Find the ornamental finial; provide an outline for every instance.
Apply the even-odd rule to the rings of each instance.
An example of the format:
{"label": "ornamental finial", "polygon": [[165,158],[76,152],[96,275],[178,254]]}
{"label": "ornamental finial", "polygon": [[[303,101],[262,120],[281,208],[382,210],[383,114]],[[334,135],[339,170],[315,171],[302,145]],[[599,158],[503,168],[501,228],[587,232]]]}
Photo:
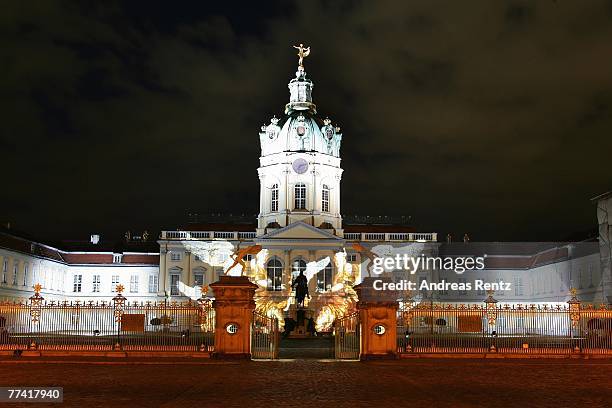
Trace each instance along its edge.
{"label": "ornamental finial", "polygon": [[298,68],[299,72],[304,70],[303,63],[304,58],[308,56],[310,53],[310,47],[306,47],[301,43],[300,42],[299,46],[294,46],[292,47],[298,50],[298,54],[297,54],[299,58],[298,63]]}
{"label": "ornamental finial", "polygon": [[573,287],[571,288],[570,289],[570,294],[572,297],[576,297],[577,293],[577,289]]}
{"label": "ornamental finial", "polygon": [[120,284],[116,286],[116,292],[120,294],[124,291],[124,286]]}
{"label": "ornamental finial", "polygon": [[38,283],[36,284],[35,284],[33,288],[34,288],[34,292],[37,294],[39,294],[42,288],[42,286]]}

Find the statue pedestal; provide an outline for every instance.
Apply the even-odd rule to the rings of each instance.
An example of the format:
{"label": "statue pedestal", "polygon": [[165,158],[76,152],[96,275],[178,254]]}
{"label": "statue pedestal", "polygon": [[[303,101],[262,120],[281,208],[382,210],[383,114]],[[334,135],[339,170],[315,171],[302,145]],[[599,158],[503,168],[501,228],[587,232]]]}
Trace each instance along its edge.
{"label": "statue pedestal", "polygon": [[257,285],[251,283],[247,277],[221,276],[218,281],[210,285],[214,293],[215,299],[213,303],[215,310],[215,350],[212,357],[219,358],[251,358],[251,349],[250,336],[253,314],[255,308],[254,295]]}
{"label": "statue pedestal", "polygon": [[394,291],[378,291],[373,288],[373,281],[377,279],[391,282],[390,278],[375,278],[367,277],[360,284],[354,287],[359,300],[357,306],[359,312],[362,330],[361,333],[362,338],[360,359],[364,360],[375,359],[393,359],[397,358],[397,316],[398,303],[397,299],[398,293]]}

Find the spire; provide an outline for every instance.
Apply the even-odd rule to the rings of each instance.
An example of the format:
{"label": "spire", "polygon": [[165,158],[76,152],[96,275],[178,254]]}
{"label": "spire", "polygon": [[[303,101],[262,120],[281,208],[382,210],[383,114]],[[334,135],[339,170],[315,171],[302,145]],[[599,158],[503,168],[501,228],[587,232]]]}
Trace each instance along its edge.
{"label": "spire", "polygon": [[316,105],[312,101],[312,90],[314,86],[311,80],[307,78],[303,63],[305,58],[310,54],[310,47],[304,47],[302,43],[298,46],[292,46],[298,50],[298,68],[295,74],[296,76],[290,81],[288,85],[290,92],[290,101],[285,108],[285,113],[289,114],[294,111],[309,111],[314,114],[316,111]]}

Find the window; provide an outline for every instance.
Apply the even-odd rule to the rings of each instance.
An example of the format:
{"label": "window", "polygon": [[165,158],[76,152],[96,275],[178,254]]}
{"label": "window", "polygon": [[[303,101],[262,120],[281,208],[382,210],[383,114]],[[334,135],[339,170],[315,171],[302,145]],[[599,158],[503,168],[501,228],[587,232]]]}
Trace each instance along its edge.
{"label": "window", "polygon": [[100,292],[100,275],[93,275],[92,286],[92,292]]}
{"label": "window", "polygon": [[113,275],[112,278],[111,287],[111,291],[112,293],[116,292],[116,286],[120,284],[119,275]]}
{"label": "window", "polygon": [[15,261],[13,275],[12,283],[13,285],[17,285],[18,277],[18,261]]}
{"label": "window", "polygon": [[357,262],[357,254],[347,254],[346,259],[347,262],[349,263],[353,263]]}
{"label": "window", "polygon": [[122,261],[122,254],[113,254],[113,263],[121,263]]}
{"label": "window", "polygon": [[317,292],[323,292],[330,291],[332,284],[332,267],[330,262],[325,268],[317,273]]}
{"label": "window", "polygon": [[30,265],[26,264],[24,266],[23,284],[23,286],[27,286],[27,283],[29,271],[29,266]]}
{"label": "window", "polygon": [[156,275],[149,275],[149,287],[148,289],[149,293],[157,293],[158,291],[158,276]]}
{"label": "window", "polygon": [[273,258],[268,262],[267,267],[267,289],[270,291],[278,291],[282,290],[282,264],[280,260]]}
{"label": "window", "polygon": [[171,295],[174,296],[178,296],[180,295],[179,286],[180,275],[178,274],[171,274],[170,277]]}
{"label": "window", "polygon": [[306,209],[306,185],[303,183],[299,183],[294,186],[295,203],[295,209]]}
{"label": "window", "polygon": [[480,287],[477,291],[477,295],[482,296],[486,295],[485,294],[485,292],[484,288]]}
{"label": "window", "polygon": [[181,261],[182,258],[182,254],[179,252],[173,252],[175,251],[171,252],[171,261]]}
{"label": "window", "polygon": [[278,210],[278,203],[279,193],[278,184],[273,184],[271,190],[271,212],[277,212]]}
{"label": "window", "polygon": [[515,296],[523,296],[523,289],[522,280],[520,276],[515,276],[514,279],[514,291]]}
{"label": "window", "polygon": [[293,261],[292,267],[291,278],[292,284],[298,276],[299,276],[300,272],[305,272],[306,270],[306,262],[302,259],[297,259]]}
{"label": "window", "polygon": [[138,293],[139,289],[139,276],[137,275],[131,275],[130,280],[130,293]]}
{"label": "window", "polygon": [[204,274],[200,272],[194,274],[194,285],[197,286],[202,287],[204,283]]}
{"label": "window", "polygon": [[82,275],[74,275],[73,278],[73,292],[81,292],[82,286]]}
{"label": "window", "polygon": [[467,295],[466,284],[466,279],[461,277],[457,279],[460,287],[460,289],[458,293],[460,295]]}
{"label": "window", "polygon": [[330,191],[329,186],[324,184],[322,188],[322,211],[325,212],[329,212]]}
{"label": "window", "polygon": [[2,283],[7,283],[7,277],[8,265],[8,261],[5,257],[3,264],[3,276]]}
{"label": "window", "polygon": [[[446,281],[446,274],[441,271],[440,272],[438,282],[438,283],[442,283]],[[439,289],[439,294],[444,295],[448,295],[448,290],[446,285],[442,285],[442,289],[440,291]]]}

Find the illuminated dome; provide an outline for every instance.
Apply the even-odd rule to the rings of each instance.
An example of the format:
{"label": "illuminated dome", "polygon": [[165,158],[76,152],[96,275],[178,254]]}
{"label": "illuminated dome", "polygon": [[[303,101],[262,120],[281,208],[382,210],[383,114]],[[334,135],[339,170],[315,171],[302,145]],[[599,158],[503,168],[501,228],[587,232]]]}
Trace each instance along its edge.
{"label": "illuminated dome", "polygon": [[285,117],[281,119],[273,117],[268,125],[261,126],[260,137],[262,156],[284,152],[317,152],[332,156],[339,157],[342,137],[339,127],[333,125],[329,117],[322,120],[316,116],[316,106],[312,101],[312,90],[314,86],[313,82],[307,78],[305,70],[301,66],[296,73],[296,77],[291,80],[288,85],[290,92],[290,100],[285,107]]}

